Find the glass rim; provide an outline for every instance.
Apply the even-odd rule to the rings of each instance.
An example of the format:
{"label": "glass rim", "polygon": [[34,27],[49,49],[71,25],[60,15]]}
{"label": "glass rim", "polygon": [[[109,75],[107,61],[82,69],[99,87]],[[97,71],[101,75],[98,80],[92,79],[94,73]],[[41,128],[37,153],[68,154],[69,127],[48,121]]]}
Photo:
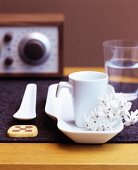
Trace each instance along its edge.
{"label": "glass rim", "polygon": [[[105,47],[120,48],[138,48],[138,40],[124,39],[114,39],[112,40],[106,40],[103,42],[103,46]],[[132,43],[132,45],[126,46],[120,45],[120,46],[116,44],[110,44],[113,43],[118,43],[116,42],[121,43]],[[135,46],[134,44],[135,42]]]}

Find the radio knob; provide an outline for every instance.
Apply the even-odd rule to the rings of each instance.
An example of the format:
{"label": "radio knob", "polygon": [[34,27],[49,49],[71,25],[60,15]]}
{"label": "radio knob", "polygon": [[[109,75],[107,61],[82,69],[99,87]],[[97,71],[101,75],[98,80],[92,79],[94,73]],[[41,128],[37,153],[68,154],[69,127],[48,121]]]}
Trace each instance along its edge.
{"label": "radio knob", "polygon": [[9,57],[7,57],[4,62],[5,67],[6,66],[10,66],[13,62],[13,59]]}
{"label": "radio knob", "polygon": [[3,40],[5,43],[9,43],[12,39],[12,34],[10,33],[6,33],[3,39]]}
{"label": "radio knob", "polygon": [[35,40],[31,40],[27,42],[24,47],[24,53],[27,58],[31,60],[35,60],[33,61],[41,59],[44,55],[45,53],[46,48],[45,47],[41,41]]}
{"label": "radio knob", "polygon": [[32,33],[28,35],[22,39],[19,45],[19,54],[21,58],[24,62],[28,64],[35,65],[40,64],[46,61],[48,58],[50,54],[51,49],[50,48],[50,43],[47,37],[44,35],[40,33],[36,32],[35,32],[33,33]]}

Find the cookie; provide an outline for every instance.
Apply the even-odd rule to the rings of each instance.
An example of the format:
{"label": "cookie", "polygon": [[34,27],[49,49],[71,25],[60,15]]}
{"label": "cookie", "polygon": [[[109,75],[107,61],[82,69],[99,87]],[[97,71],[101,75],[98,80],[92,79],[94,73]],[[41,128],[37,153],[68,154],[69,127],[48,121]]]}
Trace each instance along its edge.
{"label": "cookie", "polygon": [[10,127],[7,132],[7,135],[10,137],[20,138],[21,137],[36,137],[38,134],[38,130],[36,126],[32,125],[15,125],[11,127]]}

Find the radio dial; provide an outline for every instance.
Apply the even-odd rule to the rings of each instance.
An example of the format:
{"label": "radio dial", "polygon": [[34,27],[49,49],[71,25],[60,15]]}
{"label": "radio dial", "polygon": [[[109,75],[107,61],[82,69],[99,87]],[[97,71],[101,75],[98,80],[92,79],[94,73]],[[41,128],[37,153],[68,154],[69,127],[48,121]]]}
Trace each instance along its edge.
{"label": "radio dial", "polygon": [[25,44],[24,51],[25,54],[28,59],[34,60],[38,60],[42,58],[44,56],[46,48],[45,47],[41,41],[35,40],[31,40],[29,41]]}
{"label": "radio dial", "polygon": [[40,64],[46,61],[48,58],[50,54],[50,43],[46,36],[42,35],[44,34],[38,33],[32,33],[28,35],[22,39],[19,45],[19,54],[22,60],[26,63],[33,65]]}

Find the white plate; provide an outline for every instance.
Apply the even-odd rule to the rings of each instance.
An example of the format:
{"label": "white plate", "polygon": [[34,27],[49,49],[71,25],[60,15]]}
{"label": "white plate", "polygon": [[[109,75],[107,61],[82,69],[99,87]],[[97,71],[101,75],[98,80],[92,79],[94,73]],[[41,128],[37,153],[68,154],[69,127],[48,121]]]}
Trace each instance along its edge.
{"label": "white plate", "polygon": [[50,85],[48,90],[47,99],[45,107],[45,111],[47,115],[54,119],[57,119],[57,126],[59,129],[61,131],[67,136],[74,141],[78,143],[105,143],[116,135],[123,130],[123,126],[124,127],[122,122],[112,131],[92,131],[86,130],[82,128],[76,127],[74,120],[72,104],[71,96],[66,88],[62,90],[58,98],[55,97],[56,92],[57,84],[52,84],[54,85]]}

